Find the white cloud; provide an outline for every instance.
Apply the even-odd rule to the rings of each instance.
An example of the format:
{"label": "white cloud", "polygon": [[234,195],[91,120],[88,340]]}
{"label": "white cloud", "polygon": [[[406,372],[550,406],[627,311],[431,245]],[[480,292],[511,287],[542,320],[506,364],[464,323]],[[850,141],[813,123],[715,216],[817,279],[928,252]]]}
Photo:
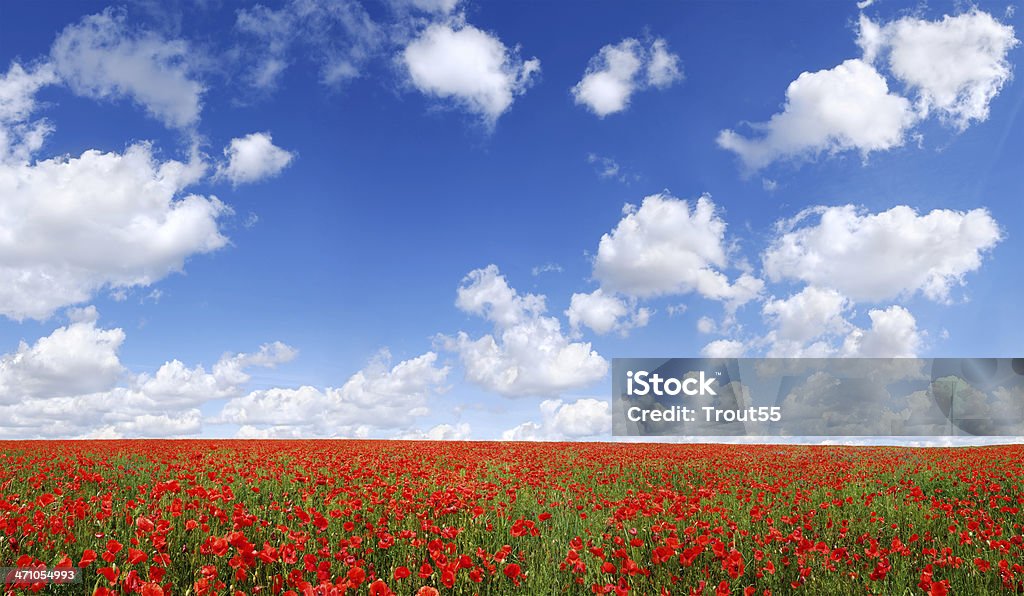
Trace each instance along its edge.
{"label": "white cloud", "polygon": [[190,369],[178,360],[167,361],[153,375],[139,374],[133,385],[144,394],[162,404],[187,405],[197,405],[209,400],[238,396],[251,378],[247,371],[253,367],[272,368],[279,364],[291,361],[297,354],[295,349],[278,341],[262,345],[257,353],[226,354],[207,372],[201,364]]}
{"label": "white cloud", "polygon": [[0,264],[0,314],[16,319],[49,317],[57,308],[85,301],[101,289],[147,286],[180,269],[191,255],[214,251],[228,242],[220,232],[217,219],[231,210],[216,198],[181,192],[200,178],[207,167],[195,156],[187,163],[172,160],[158,162],[148,144],[136,144],[119,154],[90,150],[77,157],[63,157],[27,163],[0,163]]}
{"label": "white cloud", "polygon": [[399,2],[406,2],[415,8],[426,12],[444,15],[451,14],[459,4],[460,0],[396,0]]}
{"label": "white cloud", "polygon": [[646,326],[650,317],[650,310],[646,308],[636,308],[635,301],[632,305],[612,294],[607,294],[600,288],[590,293],[573,293],[570,306],[565,312],[572,330],[577,334],[583,325],[600,335],[615,331],[625,335],[634,328]]}
{"label": "white cloud", "polygon": [[876,302],[900,296],[910,296],[919,291],[932,300],[947,301],[952,286],[964,284],[966,274],[979,268],[984,254],[1000,241],[1002,234],[998,224],[984,208],[966,212],[938,209],[922,216],[909,206],[900,206],[878,213],[863,213],[852,205],[809,208],[781,226],[777,236],[763,255],[765,273],[773,281],[785,279],[800,280],[821,288],[831,288],[854,300]]}
{"label": "white cloud", "polygon": [[923,332],[917,329],[916,320],[908,310],[896,304],[885,309],[872,309],[867,313],[872,325],[864,330],[845,317],[853,309],[853,303],[834,290],[809,286],[786,299],[773,299],[766,302],[763,311],[766,322],[772,329],[757,343],[769,347],[766,356],[770,358],[829,358],[838,356],[872,358],[908,358],[917,356],[924,342]]}
{"label": "white cloud", "polygon": [[295,154],[274,145],[270,133],[257,132],[238,138],[233,138],[224,150],[228,163],[218,168],[218,175],[225,177],[235,185],[252,182],[278,175],[295,158]]}
{"label": "white cloud", "polygon": [[646,72],[647,83],[661,90],[683,79],[679,56],[670,52],[665,39],[656,39],[651,46]]}
{"label": "white cloud", "polygon": [[701,355],[708,358],[737,358],[745,356],[747,350],[747,346],[744,342],[737,340],[721,339],[710,342],[701,349]]}
{"label": "white cloud", "polygon": [[622,173],[620,165],[612,158],[600,156],[590,152],[587,157],[588,163],[593,164],[597,166],[596,171],[601,178],[608,178],[617,179],[624,182],[626,178]]}
{"label": "white cloud", "polygon": [[868,312],[872,325],[868,330],[854,329],[843,343],[842,355],[849,357],[880,358],[909,358],[917,355],[923,342],[923,338],[917,328],[915,319],[909,311],[903,307],[895,305],[883,310],[877,309]]}
{"label": "white cloud", "polygon": [[762,312],[776,327],[776,340],[803,343],[829,332],[839,332],[844,330],[847,325],[843,315],[851,306],[848,300],[837,291],[830,289],[820,289],[809,285],[800,292],[785,299],[771,299],[764,304]]}
{"label": "white cloud", "polygon": [[209,401],[242,395],[250,377],[247,371],[253,367],[271,368],[294,357],[295,350],[279,342],[263,345],[257,353],[225,354],[208,373],[200,364],[190,369],[177,360],[166,362],[153,374],[128,372],[117,354],[126,337],[121,328],[104,329],[97,326],[98,315],[94,307],[69,310],[70,323],[29,345],[23,341],[14,352],[0,355],[0,438],[170,436],[193,435],[201,433],[203,418],[198,408]]}
{"label": "white cloud", "polygon": [[526,422],[503,432],[501,440],[512,441],[558,441],[588,439],[606,439],[611,432],[611,409],[608,401],[589,398],[582,398],[570,403],[559,399],[543,401],[540,406],[542,422]]}
{"label": "white cloud", "polygon": [[524,61],[518,57],[518,48],[509,49],[496,37],[469,24],[435,23],[425,29],[420,36],[407,45],[400,56],[411,82],[422,93],[442,99],[453,101],[465,109],[481,117],[487,126],[493,127],[499,117],[510,108],[516,96],[523,94],[540,70],[540,61],[535,58]]}
{"label": "white cloud", "polygon": [[74,321],[39,339],[32,346],[22,341],[15,352],[0,356],[0,404],[16,404],[24,400],[91,393],[108,389],[116,383],[124,371],[116,353],[126,337],[122,329],[100,329],[96,327],[97,314],[94,308],[76,312]]}
{"label": "white cloud", "polygon": [[714,320],[705,316],[699,318],[696,324],[696,327],[699,333],[706,334],[714,333],[717,329],[717,325]]}
{"label": "white cloud", "polygon": [[104,438],[108,439],[137,437],[142,438],[178,437],[196,436],[202,431],[202,416],[198,410],[192,409],[175,415],[142,413],[113,425],[109,425],[97,428],[81,438]]}
{"label": "white cloud", "polygon": [[577,104],[585,106],[598,116],[603,117],[627,109],[633,94],[649,87],[663,89],[682,79],[679,57],[669,51],[665,39],[655,39],[647,49],[637,39],[627,38],[614,45],[609,44],[601,48],[596,56],[591,58],[583,77],[571,90]]}
{"label": "white cloud", "polygon": [[56,76],[50,65],[46,64],[27,70],[20,64],[15,62],[11,64],[6,74],[0,78],[0,122],[17,122],[27,120],[36,109],[35,93],[42,87],[57,82]]}
{"label": "white cloud", "polygon": [[466,423],[453,424],[438,424],[426,430],[415,429],[397,434],[393,438],[404,440],[452,441],[463,441],[470,440],[472,435],[470,425]]}
{"label": "white cloud", "polygon": [[602,236],[593,265],[593,275],[605,289],[620,292],[628,296],[641,297],[697,292],[705,297],[729,302],[735,307],[756,297],[764,287],[761,281],[745,273],[732,285],[721,271],[728,263],[725,235],[726,225],[717,212],[714,204],[707,195],[700,198],[691,211],[689,202],[664,194],[647,196],[639,208],[628,204],[624,209],[624,216],[612,232]]}
{"label": "white cloud", "polygon": [[237,30],[253,38],[257,42],[243,48],[242,53],[249,61],[248,82],[254,87],[265,90],[274,89],[293,60],[291,56],[292,49],[297,45],[306,49],[311,59],[319,65],[321,82],[327,85],[337,85],[359,76],[365,63],[376,50],[382,37],[380,29],[359,2],[344,0],[292,0],[274,9],[259,4],[238,10],[235,25]]}
{"label": "white cloud", "polygon": [[247,436],[363,436],[382,429],[401,430],[411,428],[417,420],[429,413],[428,398],[441,389],[449,371],[448,366],[436,367],[437,354],[432,352],[390,366],[390,354],[385,350],[339,388],[328,387],[322,390],[311,386],[258,390],[230,400],[224,407],[220,417],[220,421],[242,425],[241,434]]}
{"label": "white cloud", "polygon": [[681,303],[677,304],[673,304],[666,307],[666,311],[670,317],[680,316],[684,314],[688,309],[688,305]]}
{"label": "white cloud", "polygon": [[101,13],[85,17],[78,23],[66,27],[53,44],[50,55],[57,73],[77,95],[99,99],[129,98],[145,108],[149,114],[170,127],[183,128],[194,126],[199,118],[204,86],[194,79],[190,63],[194,50],[183,40],[165,38],[154,32],[133,32],[127,27],[122,13],[108,9]]}
{"label": "white cloud", "polygon": [[852,58],[832,69],[803,73],[788,86],[784,110],[772,116],[769,121],[751,125],[756,135],[748,138],[732,130],[723,130],[717,138],[718,145],[737,154],[749,171],[758,170],[779,159],[812,158],[823,153],[834,154],[856,149],[865,158],[870,152],[886,150],[902,145],[908,131],[917,121],[909,100],[891,92],[884,77],[865,61]]}
{"label": "white cloud", "polygon": [[1008,52],[1019,43],[1012,26],[1003,24],[986,12],[974,9],[956,16],[945,15],[940,21],[927,21],[910,15],[885,24],[875,23],[862,13],[858,41],[867,62],[883,61],[895,77],[916,95],[917,108],[923,117],[934,111],[945,121],[963,130],[973,121],[984,121],[988,118],[990,102],[1011,77],[1011,68],[1007,58]]}
{"label": "white cloud", "polygon": [[0,194],[4,199],[0,204],[0,315],[19,320],[27,318],[46,319],[58,308],[86,301],[105,288],[116,297],[132,286],[147,286],[180,269],[191,255],[213,251],[228,243],[219,228],[219,219],[232,211],[215,197],[184,193],[185,189],[201,180],[208,166],[194,148],[188,162],[155,159],[151,145],[137,142],[122,153],[105,153],[91,149],[77,157],[67,156],[41,160],[34,156],[53,127],[44,119],[30,121],[37,106],[36,90],[57,80],[47,64],[28,71],[15,63],[0,80]]}
{"label": "white cloud", "polygon": [[27,70],[18,63],[12,63],[7,72],[0,79],[0,163],[27,161],[32,153],[40,148],[46,136],[51,130],[49,123],[44,120],[28,122],[37,107],[35,95],[39,88],[57,82],[52,66],[46,64]]}
{"label": "white cloud", "polygon": [[527,396],[553,396],[567,390],[588,385],[604,377],[608,369],[608,362],[595,351],[589,342],[571,342],[562,332],[558,318],[544,315],[546,309],[544,296],[529,294],[520,296],[507,282],[494,265],[469,272],[458,291],[456,306],[465,312],[482,317],[493,323],[494,332],[473,340],[463,331],[452,337],[438,338],[444,347],[459,354],[468,380],[484,388],[508,397]]}
{"label": "white cloud", "polygon": [[563,269],[561,265],[549,262],[542,265],[536,266],[533,267],[531,273],[535,277],[545,273],[562,273]]}

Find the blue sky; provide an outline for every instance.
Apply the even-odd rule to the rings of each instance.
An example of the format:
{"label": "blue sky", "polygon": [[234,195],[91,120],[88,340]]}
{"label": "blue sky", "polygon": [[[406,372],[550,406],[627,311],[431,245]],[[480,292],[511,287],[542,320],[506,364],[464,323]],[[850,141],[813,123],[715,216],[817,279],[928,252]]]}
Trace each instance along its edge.
{"label": "blue sky", "polygon": [[[906,4],[882,0],[861,9],[853,2],[700,2],[484,3],[432,0],[366,2],[306,0],[263,6],[225,2],[4,4],[0,9],[0,120],[6,140],[0,150],[0,277],[10,290],[0,293],[0,436],[426,436],[442,438],[610,438],[607,365],[613,357],[717,355],[1019,356],[1019,310],[1024,138],[1024,87],[1012,75],[1021,56],[1020,15],[1006,2]],[[158,168],[172,160],[195,175],[173,184]],[[187,222],[168,221],[193,196]]]}

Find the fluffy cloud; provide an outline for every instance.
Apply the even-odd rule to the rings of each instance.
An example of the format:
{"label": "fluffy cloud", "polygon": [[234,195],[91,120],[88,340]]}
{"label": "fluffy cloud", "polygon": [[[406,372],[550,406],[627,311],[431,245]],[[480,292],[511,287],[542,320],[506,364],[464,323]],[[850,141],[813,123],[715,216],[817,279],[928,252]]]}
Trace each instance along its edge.
{"label": "fluffy cloud", "polygon": [[590,61],[583,77],[571,90],[577,104],[585,106],[600,117],[625,110],[629,105],[632,95],[636,92],[652,87],[663,89],[682,79],[679,57],[668,50],[667,43],[664,39],[655,39],[647,49],[637,39],[627,38],[617,44],[604,46]]}
{"label": "fluffy cloud", "polygon": [[774,299],[767,302],[763,310],[767,324],[772,328],[765,336],[754,343],[768,347],[766,355],[771,358],[825,358],[838,357],[887,358],[916,358],[924,342],[923,332],[918,330],[915,318],[906,308],[896,305],[883,309],[871,309],[868,314],[871,324],[866,330],[856,326],[845,316],[852,308],[852,303],[836,291],[810,286],[786,299]]}
{"label": "fluffy cloud", "polygon": [[278,175],[294,158],[294,154],[274,145],[270,133],[257,132],[238,138],[232,139],[224,151],[228,164],[218,167],[218,175],[226,178],[236,185],[246,183],[253,182]]}
{"label": "fluffy cloud", "polygon": [[909,100],[891,92],[884,77],[865,61],[852,58],[832,69],[803,73],[788,86],[784,110],[772,116],[769,121],[751,125],[756,135],[748,138],[732,130],[723,130],[717,138],[718,145],[737,154],[749,171],[758,170],[777,160],[789,158],[808,158],[824,153],[834,154],[855,149],[866,157],[870,152],[890,149],[903,144],[907,131],[916,123],[916,116]]}
{"label": "fluffy cloud", "polygon": [[294,357],[295,350],[279,342],[263,345],[257,353],[225,354],[208,372],[200,365],[190,368],[176,360],[166,362],[153,374],[127,372],[117,353],[125,339],[125,332],[120,328],[104,329],[97,326],[98,314],[93,307],[69,311],[71,322],[29,345],[24,342],[13,352],[0,356],[0,437],[10,438],[59,437],[109,437],[136,436],[152,437],[190,435],[201,432],[203,419],[198,408],[211,400],[241,396],[250,377],[247,371],[253,367],[271,368]]}
{"label": "fluffy cloud", "polygon": [[49,64],[34,69],[26,70],[20,63],[12,63],[7,73],[0,77],[0,122],[16,122],[23,121],[29,118],[36,108],[35,93],[42,87],[56,82],[56,76]]}
{"label": "fluffy cloud", "polygon": [[745,356],[747,349],[747,345],[743,342],[739,340],[725,339],[719,339],[706,344],[701,351],[701,355],[707,358],[737,358]]}
{"label": "fluffy cloud", "polygon": [[646,326],[652,313],[646,308],[636,308],[635,304],[629,304],[617,296],[605,294],[600,288],[590,293],[574,293],[571,299],[570,307],[565,312],[572,330],[577,334],[583,325],[600,335],[615,331],[624,335],[634,328]]}
{"label": "fluffy cloud", "polygon": [[453,424],[438,424],[426,430],[416,429],[397,434],[394,438],[404,440],[452,441],[463,441],[471,439],[471,429],[469,424],[465,423]]}
{"label": "fluffy cloud", "polygon": [[682,80],[683,76],[678,55],[671,53],[665,40],[658,38],[651,44],[646,69],[646,83],[660,89],[665,88],[678,81]]}
{"label": "fluffy cloud", "polygon": [[79,23],[68,26],[56,39],[51,50],[51,57],[57,73],[77,95],[99,99],[130,98],[167,126],[181,128],[193,126],[199,119],[204,86],[194,79],[189,62],[192,52],[185,40],[167,39],[154,32],[131,32],[125,25],[123,14],[109,9],[101,13],[85,17]]}
{"label": "fluffy cloud", "polygon": [[847,338],[842,347],[842,356],[873,358],[909,358],[917,355],[922,344],[922,337],[916,326],[916,320],[907,309],[895,305],[883,310],[877,309],[868,312],[872,325],[868,330],[854,329]]}
{"label": "fluffy cloud", "polygon": [[526,422],[502,433],[502,440],[513,441],[558,441],[588,439],[605,439],[612,431],[611,408],[608,401],[589,398],[583,398],[571,403],[559,399],[543,401],[540,406],[541,422]]}
{"label": "fluffy cloud", "polygon": [[963,130],[973,121],[985,121],[988,116],[990,103],[1011,76],[1011,69],[1007,59],[1008,52],[1019,43],[1011,26],[1002,24],[988,13],[974,9],[956,16],[945,15],[940,21],[927,21],[910,15],[885,24],[876,23],[861,14],[858,40],[867,62],[884,62],[895,77],[901,81],[916,97],[917,107],[923,117],[935,110],[943,120]]}
{"label": "fluffy cloud", "polygon": [[220,416],[220,421],[242,425],[240,433],[245,436],[291,436],[297,433],[302,436],[364,436],[377,429],[401,430],[410,428],[416,420],[429,412],[428,396],[440,390],[450,368],[436,366],[437,354],[432,352],[390,366],[390,354],[385,350],[339,388],[328,387],[322,390],[311,386],[258,390],[231,400],[225,405]]}
{"label": "fluffy cloud", "polygon": [[698,200],[691,211],[689,202],[664,194],[647,196],[639,208],[628,204],[624,209],[624,216],[612,232],[602,236],[593,265],[593,275],[605,289],[636,297],[645,297],[696,292],[708,298],[726,301],[736,306],[755,298],[764,287],[761,281],[747,274],[741,275],[734,284],[719,270],[728,264],[725,236],[726,225],[709,196],[705,195]]}
{"label": "fluffy cloud", "polygon": [[[71,312],[72,322],[29,346],[23,343],[15,352],[0,357],[0,438],[71,437],[189,436],[201,433],[205,423],[240,424],[239,437],[368,436],[383,429],[410,438],[445,440],[467,438],[469,425],[439,425],[425,431],[413,430],[413,423],[429,411],[427,397],[441,389],[449,368],[436,366],[437,355],[431,352],[390,366],[386,350],[339,388],[274,388],[245,392],[253,367],[272,368],[295,357],[296,350],[279,342],[265,344],[253,353],[227,353],[208,370],[201,365],[189,367],[177,360],[167,361],[153,373],[128,373],[116,354],[125,337],[122,329],[102,329],[96,326],[97,313],[92,308]],[[214,400],[228,399],[219,416],[208,418],[199,409]]]}
{"label": "fluffy cloud", "polygon": [[56,82],[57,78],[51,66],[47,64],[28,70],[14,62],[0,80],[0,163],[27,161],[31,155],[40,148],[51,127],[45,120],[29,121],[37,106],[35,94],[42,87]]}
{"label": "fluffy cloud", "polygon": [[259,4],[238,10],[235,25],[237,30],[252,38],[256,42],[241,52],[250,59],[248,81],[254,87],[266,90],[276,87],[291,61],[291,49],[297,45],[303,46],[319,65],[322,83],[330,85],[339,84],[358,76],[365,62],[378,47],[381,32],[360,3],[347,0],[336,1],[316,0],[290,0],[275,10]]}
{"label": "fluffy cloud", "polygon": [[465,312],[485,318],[494,325],[494,332],[473,340],[463,331],[454,336],[438,338],[444,347],[459,354],[468,380],[484,388],[508,397],[557,395],[564,391],[588,385],[604,377],[608,369],[608,362],[592,349],[589,342],[571,342],[562,332],[558,318],[544,315],[546,309],[544,296],[529,294],[520,296],[493,265],[469,273],[458,290],[456,306]]}
{"label": "fluffy cloud", "polygon": [[197,405],[209,400],[238,396],[242,391],[244,386],[252,378],[247,371],[253,367],[272,368],[279,364],[291,361],[297,353],[295,349],[279,341],[262,345],[257,353],[227,354],[217,361],[208,373],[202,365],[189,368],[178,360],[167,361],[152,375],[144,373],[137,376],[134,385],[140,392],[163,405]]}
{"label": "fluffy cloud", "polygon": [[526,90],[540,70],[540,61],[535,58],[524,61],[519,58],[517,49],[510,50],[497,37],[467,24],[435,23],[426,28],[420,35],[405,47],[401,59],[412,84],[424,94],[455,102],[465,109],[481,117],[488,126],[493,126],[501,115],[510,108],[515,98]]}
{"label": "fluffy cloud", "polygon": [[205,171],[205,165],[195,157],[187,163],[172,160],[157,162],[148,144],[135,144],[122,153],[104,153],[90,149],[78,157],[63,157],[28,163],[0,163],[0,263],[0,314],[16,319],[49,317],[59,307],[85,301],[102,287],[123,288],[149,285],[174,272],[181,270],[188,256],[213,251],[225,245],[228,240],[219,232],[218,219],[230,210],[216,198],[183,193],[184,189],[198,180]]}
{"label": "fluffy cloud", "polygon": [[766,302],[762,310],[763,314],[772,321],[776,329],[776,338],[781,341],[794,342],[805,342],[829,332],[842,331],[846,326],[844,314],[851,306],[848,300],[837,291],[830,289],[820,289],[810,285],[798,293],[786,299],[773,299]]}
{"label": "fluffy cloud", "polygon": [[781,225],[779,233],[763,255],[764,269],[770,280],[788,279],[800,280],[821,288],[831,288],[854,300],[876,302],[900,296],[909,296],[919,291],[932,300],[946,301],[953,286],[963,284],[966,274],[979,268],[984,254],[1000,241],[1002,234],[998,224],[984,208],[964,212],[938,209],[922,216],[909,206],[900,206],[878,213],[863,213],[852,205],[808,209]]}
{"label": "fluffy cloud", "polygon": [[0,355],[0,404],[14,404],[27,399],[92,393],[112,387],[124,371],[116,353],[126,337],[122,329],[101,329],[96,327],[97,314],[94,308],[76,312],[74,321],[68,325],[57,329],[48,336],[40,338],[31,346],[22,341],[14,353]]}
{"label": "fluffy cloud", "polygon": [[717,325],[714,320],[705,316],[699,318],[696,324],[697,331],[702,334],[708,334],[713,333],[717,330]]}

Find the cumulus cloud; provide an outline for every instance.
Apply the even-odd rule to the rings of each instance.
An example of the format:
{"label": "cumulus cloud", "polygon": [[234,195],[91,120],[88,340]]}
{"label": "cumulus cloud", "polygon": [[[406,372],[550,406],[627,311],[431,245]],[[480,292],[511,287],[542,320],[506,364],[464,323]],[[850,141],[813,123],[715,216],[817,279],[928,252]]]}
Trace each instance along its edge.
{"label": "cumulus cloud", "polygon": [[95,307],[69,310],[70,322],[30,345],[23,341],[15,351],[0,356],[0,438],[76,437],[152,437],[194,435],[202,431],[203,418],[198,407],[212,400],[242,395],[250,377],[248,370],[254,367],[270,368],[294,358],[295,349],[279,342],[263,345],[257,353],[227,353],[207,372],[202,365],[188,367],[176,359],[166,362],[153,373],[128,371],[121,361],[118,352],[126,337],[121,328],[101,329]]}
{"label": "cumulus cloud", "polygon": [[[429,412],[428,397],[441,390],[449,369],[437,365],[437,355],[431,352],[390,366],[390,354],[385,350],[340,387],[273,388],[248,391],[252,368],[273,368],[294,358],[297,350],[280,342],[267,343],[254,353],[227,353],[208,369],[200,365],[190,367],[175,359],[164,363],[153,373],[133,373],[126,371],[115,354],[125,336],[121,329],[97,329],[94,309],[90,317],[80,319],[29,346],[21,345],[16,352],[0,356],[0,438],[98,438],[192,436],[202,433],[206,424],[238,424],[240,437],[374,436],[382,432],[405,438],[452,440],[469,437],[469,425],[438,425],[425,431],[415,430],[414,423]],[[201,410],[217,400],[227,400],[218,416],[205,415]]]}
{"label": "cumulus cloud", "polygon": [[728,265],[727,247],[725,237],[726,225],[708,195],[702,196],[691,209],[689,202],[664,194],[647,196],[638,209],[635,205],[625,205],[623,218],[611,232],[602,236],[593,264],[593,275],[605,289],[636,297],[648,297],[695,292],[705,297],[728,302],[735,307],[755,298],[763,290],[763,281],[744,273],[732,284],[720,270]]}
{"label": "cumulus cloud", "polygon": [[852,311],[853,303],[834,290],[808,286],[800,292],[785,299],[772,299],[766,302],[763,308],[764,317],[771,330],[755,343],[768,346],[766,356],[772,358],[827,358],[836,357],[889,358],[916,358],[924,343],[924,333],[917,328],[916,318],[905,308],[896,304],[884,309],[872,309],[868,311],[870,326],[866,329],[858,327],[846,315]]}
{"label": "cumulus cloud", "polygon": [[[0,211],[0,315],[18,320],[47,318],[60,308],[86,301],[104,288],[120,292],[134,286],[149,286],[173,272],[181,271],[188,257],[217,250],[228,242],[220,230],[220,220],[232,211],[215,197],[186,193],[186,189],[203,179],[208,166],[194,149],[187,161],[158,160],[149,143],[136,143],[120,153],[89,150],[79,155],[40,159],[36,155],[53,128],[45,118],[33,120],[38,104],[34,94],[43,86],[56,82],[56,75],[48,64],[27,69],[16,63],[0,79]],[[106,12],[99,16],[112,19]]]}
{"label": "cumulus cloud", "polygon": [[699,318],[696,324],[697,331],[702,334],[707,334],[714,333],[717,329],[717,325],[714,320],[709,317],[704,316]]}
{"label": "cumulus cloud", "polygon": [[0,122],[19,122],[28,119],[34,112],[36,108],[35,93],[42,87],[55,83],[57,79],[51,65],[45,64],[27,70],[19,63],[15,62],[11,64],[7,72],[0,79]]}
{"label": "cumulus cloud", "polygon": [[226,354],[214,364],[209,373],[201,364],[190,368],[177,359],[165,363],[152,375],[144,373],[138,375],[133,384],[140,392],[164,405],[197,405],[209,400],[238,396],[251,377],[248,371],[254,367],[273,368],[279,364],[291,361],[298,354],[295,349],[278,341],[262,345],[256,353]]}
{"label": "cumulus cloud", "polygon": [[359,76],[366,62],[377,49],[381,37],[380,28],[371,18],[361,3],[347,0],[292,0],[274,9],[260,4],[237,10],[235,28],[254,41],[251,45],[243,45],[243,54],[248,61],[248,82],[255,88],[266,90],[274,89],[293,60],[292,51],[296,46],[302,47],[319,67],[321,82],[327,85],[337,85]]}
{"label": "cumulus cloud", "polygon": [[29,121],[37,106],[35,95],[40,88],[58,81],[51,65],[45,64],[26,70],[20,63],[12,63],[8,70],[0,79],[0,163],[27,161],[31,155],[41,148],[43,142],[52,129],[51,125],[45,120]]}
{"label": "cumulus cloud", "polygon": [[572,330],[577,334],[583,325],[600,335],[615,331],[625,336],[631,329],[646,326],[651,314],[649,308],[637,308],[634,301],[629,304],[617,296],[605,294],[600,288],[590,293],[573,293],[570,306],[565,312]]}
{"label": "cumulus cloud", "polygon": [[401,431],[411,428],[418,419],[429,413],[429,397],[441,389],[449,371],[447,366],[437,366],[437,354],[432,351],[390,366],[391,355],[385,349],[363,369],[353,375],[339,388],[329,387],[321,389],[310,386],[258,390],[230,400],[224,407],[220,417],[220,421],[242,425],[240,436],[324,436],[361,437],[380,429]]}
{"label": "cumulus cloud", "polygon": [[518,55],[518,48],[509,48],[497,37],[468,24],[450,23],[433,23],[403,49],[400,58],[412,85],[424,94],[453,102],[468,111],[482,118],[486,126],[493,127],[499,117],[511,107],[516,97],[525,92],[540,71],[540,61],[535,58],[523,61]]}
{"label": "cumulus cloud", "polygon": [[732,339],[719,339],[706,344],[701,351],[701,355],[707,358],[739,358],[745,356],[747,351],[747,346],[743,341]]}
{"label": "cumulus cloud", "polygon": [[776,340],[788,342],[805,342],[829,332],[842,332],[846,326],[844,314],[851,306],[848,300],[837,291],[830,289],[824,289],[808,286],[798,293],[784,299],[771,299],[764,304],[762,312],[776,327]]}
{"label": "cumulus cloud", "polygon": [[[1005,25],[984,11],[972,9],[962,14],[931,21],[909,15],[888,23],[878,23],[861,14],[857,42],[863,51],[862,59],[850,59],[832,69],[803,73],[787,88],[785,108],[765,122],[752,124],[753,135],[744,135],[733,130],[723,130],[716,139],[720,147],[735,152],[750,172],[784,159],[810,159],[819,155],[856,151],[865,159],[870,153],[902,146],[913,126],[932,115],[960,130],[988,117],[989,105],[1012,75],[1007,55],[1018,43],[1012,26]],[[900,91],[891,91],[884,74],[875,69],[876,65],[901,83]]]}
{"label": "cumulus cloud", "polygon": [[173,160],[157,161],[149,144],[135,144],[122,153],[104,153],[90,149],[78,157],[62,157],[27,163],[0,163],[0,264],[0,314],[17,320],[47,318],[58,308],[86,301],[100,289],[147,286],[182,268],[187,258],[195,254],[210,252],[224,246],[228,240],[220,233],[218,219],[231,211],[216,198],[182,192],[204,175],[205,165],[195,157],[186,163]]}
{"label": "cumulus cloud", "polygon": [[976,209],[966,212],[938,209],[921,216],[910,206],[899,206],[877,213],[866,213],[851,205],[807,209],[780,226],[778,234],[763,255],[764,271],[772,281],[787,279],[803,281],[820,288],[831,288],[854,300],[876,302],[902,296],[908,297],[918,292],[933,300],[947,301],[952,287],[965,283],[965,275],[980,268],[983,256],[1002,239],[1002,231],[986,209]]}
{"label": "cumulus cloud", "polygon": [[585,106],[598,116],[603,117],[627,109],[634,93],[651,87],[665,89],[683,78],[679,57],[669,51],[666,40],[658,38],[645,47],[637,39],[627,38],[617,44],[604,46],[590,61],[582,78],[571,90],[577,104]]}
{"label": "cumulus cloud", "polygon": [[458,424],[439,424],[425,430],[415,429],[397,434],[393,438],[404,440],[450,441],[463,441],[471,439],[472,434],[470,425],[466,423],[460,423]]}
{"label": "cumulus cloud", "polygon": [[540,406],[541,422],[529,421],[502,432],[502,440],[511,441],[561,441],[587,439],[606,439],[611,432],[612,421],[609,401],[589,398],[581,398],[572,403],[558,399],[543,401]]}
{"label": "cumulus cloud", "polygon": [[832,69],[803,73],[788,86],[783,110],[765,122],[752,124],[753,136],[745,136],[733,130],[722,130],[717,139],[718,145],[737,154],[749,171],[756,171],[777,160],[813,158],[823,153],[834,154],[853,150],[865,157],[871,152],[886,150],[902,145],[909,129],[915,124],[917,117],[909,100],[890,91],[886,79],[867,62],[857,59],[850,59]]}
{"label": "cumulus cloud", "polygon": [[15,352],[0,356],[0,404],[15,404],[27,399],[91,393],[109,388],[115,384],[125,370],[116,354],[126,336],[121,329],[101,329],[96,326],[97,314],[94,308],[77,312],[74,321],[29,345],[22,340]]}
{"label": "cumulus cloud", "polygon": [[293,153],[274,145],[270,133],[259,132],[233,139],[223,151],[228,162],[218,167],[218,176],[223,176],[236,185],[253,182],[278,175],[286,167],[291,163],[295,156]]}
{"label": "cumulus cloud", "polygon": [[842,347],[842,356],[873,358],[904,358],[915,357],[918,353],[923,341],[921,334],[917,329],[916,320],[910,312],[902,306],[895,305],[885,309],[874,309],[868,312],[872,326],[867,330],[854,329],[847,338]]}
{"label": "cumulus cloud", "polygon": [[888,23],[876,23],[864,15],[860,15],[858,43],[864,51],[864,60],[870,63],[884,63],[890,71],[916,97],[916,106],[922,117],[935,111],[942,120],[961,130],[965,129],[974,121],[985,121],[988,116],[990,103],[1011,76],[1011,68],[1007,58],[1008,52],[1018,44],[1013,27],[1002,23],[986,12],[974,9],[956,16],[945,15],[940,21],[929,21],[909,15]]}
{"label": "cumulus cloud", "polygon": [[532,396],[555,396],[567,390],[588,385],[604,377],[609,363],[594,350],[589,342],[574,342],[566,337],[557,318],[546,315],[545,296],[532,294],[519,295],[507,282],[495,265],[469,272],[458,291],[456,305],[462,311],[484,318],[493,324],[493,332],[472,340],[467,332],[459,332],[455,337],[440,337],[439,341],[444,348],[458,353],[468,381],[507,397]]}
{"label": "cumulus cloud", "polygon": [[57,74],[76,94],[97,99],[130,99],[144,108],[152,116],[170,127],[183,128],[194,126],[199,118],[204,86],[194,78],[190,60],[194,50],[182,39],[167,39],[154,32],[135,32],[126,27],[124,13],[108,9],[101,13],[85,17],[79,22],[65,28],[51,47],[51,58]]}

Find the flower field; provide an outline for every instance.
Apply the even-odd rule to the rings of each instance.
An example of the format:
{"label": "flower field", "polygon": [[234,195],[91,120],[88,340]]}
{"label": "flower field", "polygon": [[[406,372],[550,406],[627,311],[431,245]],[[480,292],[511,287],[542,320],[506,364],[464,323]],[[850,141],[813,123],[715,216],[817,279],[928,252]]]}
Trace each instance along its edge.
{"label": "flower field", "polygon": [[947,449],[815,446],[463,443],[355,441],[203,441],[0,442],[0,567],[76,567],[82,569],[82,584],[7,586],[9,592],[125,594],[739,594],[1024,594],[1024,446]]}

